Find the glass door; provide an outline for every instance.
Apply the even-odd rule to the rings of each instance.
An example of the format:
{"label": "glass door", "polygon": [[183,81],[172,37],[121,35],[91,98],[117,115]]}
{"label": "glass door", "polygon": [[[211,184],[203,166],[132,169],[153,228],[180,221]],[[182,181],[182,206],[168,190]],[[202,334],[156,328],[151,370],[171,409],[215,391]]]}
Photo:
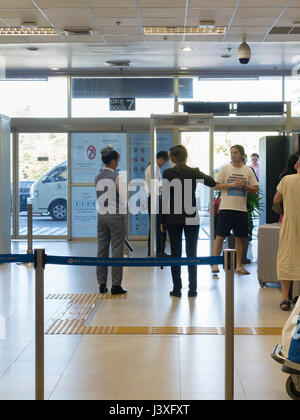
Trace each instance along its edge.
{"label": "glass door", "polygon": [[[210,133],[205,131],[201,132],[189,132],[185,131],[181,133],[181,144],[186,147],[188,154],[188,160],[187,165],[195,168],[199,168],[201,172],[203,172],[208,175],[210,174],[210,152],[211,148],[210,143],[211,142]],[[209,255],[211,246],[211,226],[210,222],[211,212],[210,208],[211,204],[211,189],[200,183],[198,186],[196,193],[197,205],[200,217],[199,246],[199,255]]]}
{"label": "glass door", "polygon": [[97,237],[97,217],[95,179],[98,174],[104,167],[101,157],[101,150],[108,146],[113,147],[120,155],[120,163],[118,169],[122,176],[126,178],[127,164],[127,137],[126,133],[86,133],[80,132],[71,134],[71,194],[72,232],[71,234],[72,238],[90,239]]}
{"label": "glass door", "polygon": [[[150,132],[137,132],[135,133],[130,133],[129,138],[129,180],[133,186],[137,185],[139,189],[143,189],[144,197],[148,196],[143,186],[140,188],[141,182],[145,180],[145,172],[150,162]],[[129,236],[131,240],[140,239],[148,238],[150,225],[149,224],[149,215],[140,213],[136,214],[129,214]],[[159,132],[157,136],[157,152],[164,151],[168,152],[174,144],[174,136],[172,132]],[[161,174],[162,176],[164,170],[168,168],[171,165],[168,163],[160,169]],[[130,195],[134,195],[133,191]]]}
{"label": "glass door", "polygon": [[19,229],[18,236],[21,237],[27,235],[27,203],[32,204],[33,214],[33,236],[42,237],[67,237],[68,231],[67,219],[68,195],[67,140],[68,135],[64,133],[20,133],[18,146],[19,166],[19,206],[18,210],[19,218]]}

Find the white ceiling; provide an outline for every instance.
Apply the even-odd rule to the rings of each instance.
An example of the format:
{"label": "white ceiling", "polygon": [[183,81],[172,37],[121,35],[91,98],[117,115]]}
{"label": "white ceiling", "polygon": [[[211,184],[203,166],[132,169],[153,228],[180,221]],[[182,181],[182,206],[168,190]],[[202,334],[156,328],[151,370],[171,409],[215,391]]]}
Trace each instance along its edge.
{"label": "white ceiling", "polygon": [[[6,63],[7,70],[44,70],[55,66],[67,72],[86,71],[118,72],[120,69],[112,69],[106,64],[106,60],[131,60],[133,66],[125,72],[166,72],[175,73],[182,67],[188,66],[193,72],[255,72],[290,71],[300,55],[300,35],[271,35],[271,30],[275,27],[293,27],[295,22],[300,22],[300,0],[133,0],[0,0],[0,26],[18,26],[25,21],[35,21],[40,26],[52,26],[58,31],[57,37],[8,37],[0,36],[0,59]],[[218,26],[227,26],[228,30],[225,36],[169,36],[167,40],[160,36],[144,37],[142,26],[197,26],[201,20],[214,20]],[[240,65],[237,59],[237,49],[245,35],[254,55],[249,65],[245,66]],[[95,34],[91,37],[65,37],[64,28],[91,28]],[[220,56],[227,52],[227,48],[232,48],[232,58],[225,59]],[[184,53],[180,48],[187,45],[194,47],[192,53]],[[35,45],[39,51],[28,51],[27,47]]]}

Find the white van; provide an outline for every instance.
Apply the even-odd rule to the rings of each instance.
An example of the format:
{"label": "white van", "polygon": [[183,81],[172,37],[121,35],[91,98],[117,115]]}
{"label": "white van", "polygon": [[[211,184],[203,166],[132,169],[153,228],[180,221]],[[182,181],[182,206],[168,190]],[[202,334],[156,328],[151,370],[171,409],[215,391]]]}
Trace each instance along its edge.
{"label": "white van", "polygon": [[67,162],[65,161],[50,170],[39,180],[32,185],[30,191],[30,196],[27,200],[28,204],[32,204],[32,208],[33,214],[50,214],[53,220],[58,221],[65,221],[67,218],[67,196],[68,192],[67,185],[68,172],[67,167]]}

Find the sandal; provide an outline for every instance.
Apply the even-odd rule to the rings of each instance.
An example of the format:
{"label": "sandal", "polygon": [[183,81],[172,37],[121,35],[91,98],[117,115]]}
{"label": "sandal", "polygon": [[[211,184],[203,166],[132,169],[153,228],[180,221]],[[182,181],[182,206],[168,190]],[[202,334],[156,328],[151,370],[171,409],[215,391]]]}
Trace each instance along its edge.
{"label": "sandal", "polygon": [[211,266],[211,272],[214,274],[220,273],[220,270],[219,270],[218,266]]}
{"label": "sandal", "polygon": [[280,308],[283,311],[290,311],[291,309],[291,302],[289,301],[283,301],[282,303],[281,301]]}
{"label": "sandal", "polygon": [[246,271],[248,270],[243,269],[241,270],[235,270],[235,273],[242,275],[250,275],[250,272]]}

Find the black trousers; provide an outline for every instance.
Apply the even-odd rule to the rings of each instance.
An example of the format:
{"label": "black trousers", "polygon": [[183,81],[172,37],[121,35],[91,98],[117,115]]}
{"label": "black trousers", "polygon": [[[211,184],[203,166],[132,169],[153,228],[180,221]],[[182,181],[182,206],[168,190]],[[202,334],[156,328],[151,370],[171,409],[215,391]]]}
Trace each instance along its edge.
{"label": "black trousers", "polygon": [[[167,233],[162,233],[160,228],[161,224],[161,218],[159,214],[155,216],[156,232],[156,253],[161,255],[164,251],[165,252]],[[148,245],[148,256],[150,256],[151,252],[150,253],[151,249],[150,243],[151,239],[151,199],[149,195],[148,202],[149,226]],[[162,198],[160,196],[158,201],[159,209],[159,213],[161,213],[162,202]]]}
{"label": "black trousers", "polygon": [[[183,225],[183,224],[181,225],[167,225],[170,241],[171,249],[171,253],[172,257],[181,258],[182,254],[182,237],[184,231],[186,242],[186,253],[187,257],[197,257],[197,248],[199,233],[200,225],[192,226]],[[181,267],[171,267],[173,282],[173,290],[177,292],[181,291],[182,287],[181,271]],[[197,265],[188,267],[189,279],[189,290],[193,292],[197,291]]]}

